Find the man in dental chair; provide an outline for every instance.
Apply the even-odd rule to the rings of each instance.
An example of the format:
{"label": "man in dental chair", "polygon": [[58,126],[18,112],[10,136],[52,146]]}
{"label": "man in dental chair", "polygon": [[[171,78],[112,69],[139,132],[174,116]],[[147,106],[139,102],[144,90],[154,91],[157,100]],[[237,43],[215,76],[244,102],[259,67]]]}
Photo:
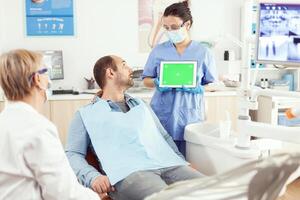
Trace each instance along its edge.
{"label": "man in dental chair", "polygon": [[[91,188],[96,192],[100,194],[107,193],[114,199],[122,199],[139,200],[163,189],[174,182],[202,177],[203,175],[189,166],[182,155],[178,150],[172,139],[162,126],[157,118],[151,108],[140,99],[131,97],[124,92],[133,85],[132,71],[125,61],[117,56],[104,56],[97,61],[94,67],[94,76],[97,83],[102,90],[89,105],[83,107],[76,113],[70,126],[68,140],[66,147],[66,153],[70,163],[79,181],[84,185]],[[85,159],[88,149],[92,149],[92,151],[96,156],[103,172],[101,173],[88,163]]]}

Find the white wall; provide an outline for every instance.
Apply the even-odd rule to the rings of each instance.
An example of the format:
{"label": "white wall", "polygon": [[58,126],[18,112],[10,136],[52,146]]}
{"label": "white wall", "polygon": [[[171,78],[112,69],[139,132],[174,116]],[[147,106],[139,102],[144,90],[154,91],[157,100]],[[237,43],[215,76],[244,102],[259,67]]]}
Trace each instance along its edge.
{"label": "white wall", "polygon": [[[91,77],[93,66],[96,60],[104,55],[111,54],[116,54],[122,57],[133,67],[137,66],[142,67],[145,63],[147,58],[147,54],[142,54],[138,52],[138,0],[74,0],[75,4],[75,28],[76,32],[74,37],[27,37],[25,31],[25,17],[24,0],[0,0],[0,52],[16,48],[26,48],[34,50],[63,50],[65,71],[65,79],[60,81],[54,81],[54,89],[60,86],[67,89],[72,87],[82,89],[86,88],[84,77]],[[221,32],[229,33],[237,37],[240,37],[240,6],[244,0],[192,0],[192,13],[194,18],[194,22],[192,34],[195,39],[202,38],[208,36],[216,36]],[[221,53],[217,53],[217,59],[221,58]]]}
{"label": "white wall", "polygon": [[223,54],[224,50],[234,50],[238,59],[240,56],[240,48],[227,39],[221,38],[228,34],[240,40],[241,32],[241,8],[243,5],[244,0],[192,0],[192,13],[194,21],[192,32],[193,39],[202,40],[213,40],[220,39],[217,44],[215,51],[216,59],[218,60],[223,59]]}
{"label": "white wall", "polygon": [[4,21],[3,23],[4,19],[4,6],[2,6],[3,4],[2,2],[5,0],[0,0],[0,55],[3,49],[4,48],[2,43],[3,41],[4,27],[5,29],[4,25]]}

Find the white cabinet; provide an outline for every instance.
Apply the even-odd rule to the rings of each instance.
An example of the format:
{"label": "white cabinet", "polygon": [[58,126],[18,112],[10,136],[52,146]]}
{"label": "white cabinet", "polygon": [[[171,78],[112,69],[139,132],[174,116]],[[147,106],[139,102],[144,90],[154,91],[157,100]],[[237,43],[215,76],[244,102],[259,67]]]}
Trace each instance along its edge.
{"label": "white cabinet", "polygon": [[[41,115],[42,114],[48,118],[49,120],[50,118],[50,106],[48,101],[47,103],[45,103],[41,111]],[[4,108],[5,102],[0,100],[0,113]]]}
{"label": "white cabinet", "polygon": [[[73,118],[76,111],[81,107],[89,103],[93,97],[93,95],[88,96],[83,96],[82,99],[80,95],[75,98],[73,96],[61,96],[59,97],[55,96],[49,101],[45,104],[41,112],[45,116],[54,123],[58,130],[61,141],[63,145],[65,145],[70,124],[70,123]],[[226,111],[228,111],[231,117],[232,125],[233,130],[236,130],[236,126],[238,106],[238,101],[236,95],[230,95],[213,93],[215,94],[211,96],[209,93],[205,97],[205,103],[206,105],[205,110],[206,114],[206,118],[208,122],[217,123],[221,120],[226,120]],[[133,96],[141,98],[148,103],[150,103],[152,95],[153,94],[131,94]],[[0,100],[0,113],[4,106],[4,102]]]}
{"label": "white cabinet", "polygon": [[50,119],[50,103],[48,100],[43,106],[42,111],[41,109],[41,114],[43,114],[46,118]]}
{"label": "white cabinet", "polygon": [[[50,103],[48,106],[50,110],[48,113],[46,108],[45,110],[45,114],[57,127],[62,144],[65,145],[70,124],[70,123],[73,118],[76,111],[81,107],[89,103],[92,99],[67,99],[63,100],[52,100],[48,102]],[[238,100],[236,95],[227,95],[222,94],[222,95],[205,96],[206,109],[206,117],[208,122],[217,123],[221,120],[226,120],[226,111],[228,111],[230,115],[232,123],[232,129],[236,131],[236,127],[238,108]],[[149,103],[151,99],[151,95],[132,95],[141,98],[145,101]]]}
{"label": "white cabinet", "polygon": [[[65,145],[67,138],[68,131],[70,124],[70,123],[73,118],[76,111],[81,107],[87,104],[92,100],[90,99],[69,99],[65,100],[51,100],[45,103],[40,113],[44,115],[47,118],[54,123],[57,128],[62,144]],[[3,110],[4,106],[4,102],[0,100],[0,112]]]}
{"label": "white cabinet", "polygon": [[[76,111],[81,107],[91,102],[93,95],[89,95],[91,96],[84,96],[83,100],[79,97],[80,98],[75,98],[72,96],[68,96],[58,97],[58,98],[54,96],[52,100],[48,101],[44,104],[42,110],[39,112],[47,118],[54,123],[57,128],[62,144],[65,145],[67,138],[68,131],[70,124],[70,123],[73,118]],[[0,101],[0,112],[3,110],[4,106],[4,101]]]}
{"label": "white cabinet", "polygon": [[[218,123],[223,120],[226,120],[227,116],[226,117],[226,112],[228,111],[232,124],[232,130],[236,130],[237,125],[238,109],[238,100],[237,95],[235,91],[220,91],[218,92],[206,92],[204,97],[205,101],[205,112],[206,120],[209,122],[214,123]],[[135,93],[129,94],[135,97],[137,97],[141,98],[148,103],[150,103],[153,93],[153,92],[149,94],[145,93]]]}
{"label": "white cabinet", "polygon": [[278,117],[280,112],[284,112],[287,109],[293,107],[300,107],[300,99],[298,98],[275,97],[260,96],[258,99],[259,106],[254,117],[256,121],[273,124],[273,125],[277,125],[278,123]]}
{"label": "white cabinet", "polygon": [[50,118],[49,118],[56,126],[58,130],[61,141],[64,146],[67,140],[67,136],[71,120],[72,120],[76,111],[81,107],[89,103],[92,100],[53,100],[55,101],[50,101]]}
{"label": "white cabinet", "polygon": [[[300,108],[300,99],[298,98],[277,97],[273,97],[261,96],[258,99],[259,107],[257,111],[255,111],[253,117],[255,121],[266,123],[274,125],[278,125],[278,118],[280,113],[285,112],[286,108],[296,107]],[[274,150],[270,153],[273,153],[292,152],[299,151],[299,144],[294,144],[290,143],[282,142],[282,148],[280,149]],[[300,132],[300,126],[299,128],[299,134]],[[293,126],[299,126],[297,125],[299,124],[295,125]]]}
{"label": "white cabinet", "polygon": [[218,123],[223,120],[226,120],[227,116],[226,117],[226,112],[228,112],[230,116],[232,124],[232,130],[236,130],[237,126],[238,108],[238,99],[236,95],[232,96],[227,96],[223,95],[225,96],[206,96],[205,99],[205,104],[206,120],[209,122],[214,123]]}
{"label": "white cabinet", "polygon": [[2,101],[0,101],[0,112],[3,110],[4,106],[4,102]]}
{"label": "white cabinet", "polygon": [[154,90],[146,92],[142,92],[136,93],[138,92],[128,93],[128,94],[133,97],[136,98],[140,98],[146,102],[146,103],[150,104],[152,97],[154,93]]}

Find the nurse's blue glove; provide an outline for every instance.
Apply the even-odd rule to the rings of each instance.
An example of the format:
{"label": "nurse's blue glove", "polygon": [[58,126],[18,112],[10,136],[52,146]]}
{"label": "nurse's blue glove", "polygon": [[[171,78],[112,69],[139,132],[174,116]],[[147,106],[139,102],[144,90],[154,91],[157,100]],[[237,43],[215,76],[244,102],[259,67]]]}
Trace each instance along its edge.
{"label": "nurse's blue glove", "polygon": [[172,90],[172,88],[166,87],[159,87],[159,80],[160,79],[156,78],[154,79],[154,83],[158,91],[163,92],[167,92]]}
{"label": "nurse's blue glove", "polygon": [[[197,87],[193,88],[189,88],[182,86],[182,88],[176,88],[176,91],[181,91],[189,93],[198,94],[203,94],[205,90],[203,86],[199,85]],[[200,82],[199,81],[199,76],[197,76],[196,79],[196,83]]]}
{"label": "nurse's blue glove", "polygon": [[175,90],[180,91],[181,91],[189,93],[198,94],[203,94],[204,92],[204,87],[200,85],[194,88],[189,88],[182,86],[182,88],[178,88]]}

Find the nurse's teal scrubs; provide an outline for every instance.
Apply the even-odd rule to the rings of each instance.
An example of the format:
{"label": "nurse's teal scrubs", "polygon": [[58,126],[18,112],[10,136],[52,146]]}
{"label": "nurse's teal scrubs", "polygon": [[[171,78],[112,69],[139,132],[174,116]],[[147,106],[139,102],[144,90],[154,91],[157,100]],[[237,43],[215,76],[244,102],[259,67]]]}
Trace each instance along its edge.
{"label": "nurse's teal scrubs", "polygon": [[[172,137],[181,153],[185,154],[184,127],[189,124],[202,121],[205,119],[205,110],[203,93],[196,93],[183,91],[179,91],[174,88],[163,93],[156,89],[156,90],[150,104],[163,126]],[[186,48],[182,55],[176,51],[176,48],[172,42],[168,41],[158,45],[153,49],[149,56],[142,75],[143,78],[148,77],[155,78],[159,78],[160,62],[163,61],[197,61],[197,87],[216,81],[217,77],[215,62],[212,54],[208,48],[200,43],[192,40],[190,44]]]}

